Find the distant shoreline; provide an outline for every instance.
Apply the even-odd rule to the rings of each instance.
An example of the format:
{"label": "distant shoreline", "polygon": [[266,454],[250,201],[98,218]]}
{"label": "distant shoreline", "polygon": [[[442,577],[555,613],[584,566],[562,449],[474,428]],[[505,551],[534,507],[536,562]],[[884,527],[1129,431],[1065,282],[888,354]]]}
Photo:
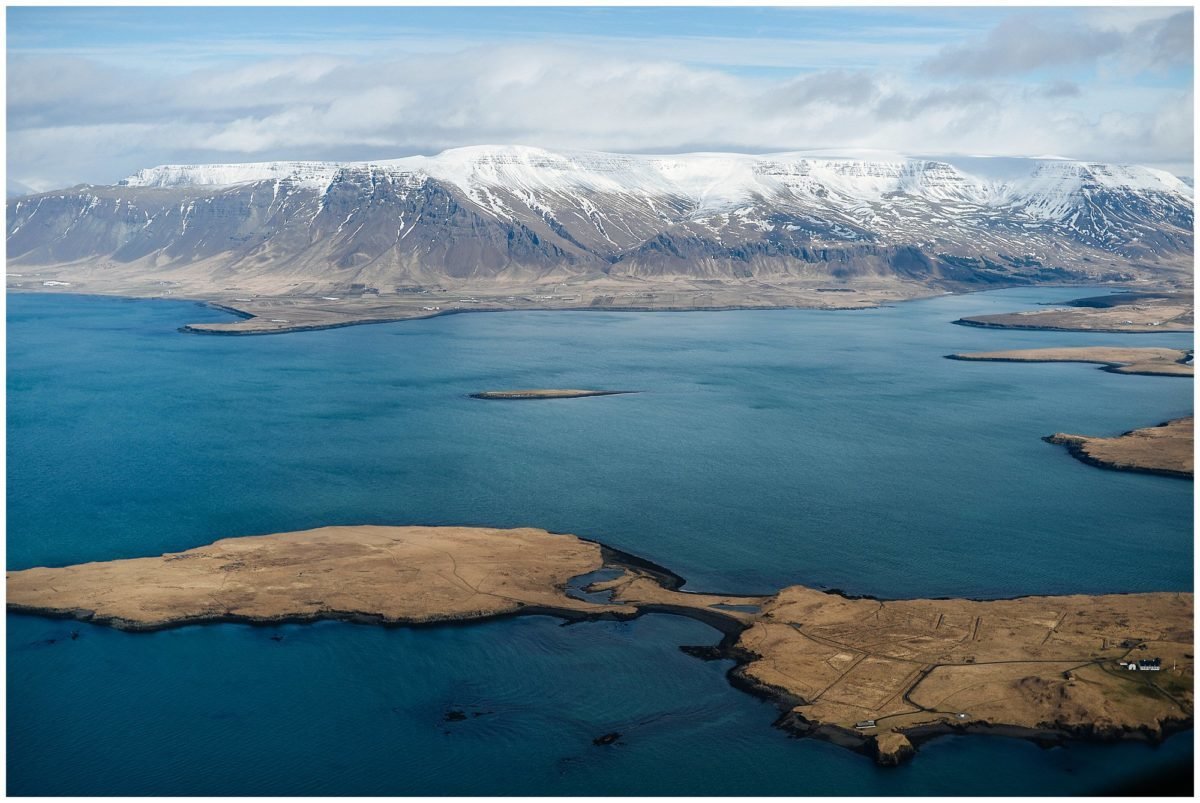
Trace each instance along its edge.
{"label": "distant shoreline", "polygon": [[[184,296],[142,295],[114,292],[70,290],[62,291],[40,287],[8,287],[6,292],[49,296],[65,295],[138,300],[159,300],[197,303],[236,316],[240,322],[211,322],[187,323],[178,327],[178,331],[189,334],[228,336],[253,336],[318,331],[356,326],[429,319],[466,313],[519,312],[571,312],[636,313],[812,310],[836,312],[877,309],[906,302],[928,300],[949,295],[959,296],[1035,287],[1051,289],[1074,288],[1118,292],[1147,289],[1140,285],[1093,283],[1047,283],[1038,285],[1018,284],[949,290],[924,286],[917,294],[893,298],[878,298],[851,305],[841,304],[805,303],[800,298],[794,303],[759,303],[704,305],[688,304],[584,305],[562,306],[533,305],[529,306],[497,304],[491,300],[489,306],[429,310],[401,307],[393,314],[348,317],[353,313],[322,312],[323,316],[349,316],[324,320],[297,320],[286,325],[231,328],[231,324],[258,320],[263,324],[277,323],[265,318],[266,313],[251,312],[233,305],[227,300],[201,296]],[[1010,326],[960,319],[951,322],[960,325],[984,328],[1020,328],[1050,331],[1079,331],[1039,326]],[[846,291],[868,295],[879,291],[871,289],[818,287],[807,289],[826,298]],[[255,299],[266,302],[295,300],[285,296],[271,296]],[[1121,330],[1090,329],[1091,333],[1134,333]],[[1192,330],[1168,329],[1153,333],[1185,334]],[[1159,292],[1178,292],[1178,288],[1164,286]]]}
{"label": "distant shoreline", "polygon": [[[845,311],[875,309],[879,306],[860,306],[848,307],[768,305],[729,305],[725,306],[681,306],[663,307],[641,306],[533,307],[508,307],[442,310],[423,315],[411,315],[377,318],[368,318],[339,322],[303,324],[266,330],[224,330],[207,328],[205,324],[184,324],[178,331],[190,334],[225,336],[258,336],[333,329],[356,326],[424,320],[460,314],[485,313],[530,312],[650,312],[654,313],[673,312],[771,311],[792,310]],[[233,309],[221,303],[199,301],[201,303],[233,313],[244,319],[252,319],[260,316]]]}
{"label": "distant shoreline", "polygon": [[1143,329],[1095,328],[1085,329],[1044,325],[1005,324],[965,319],[956,319],[950,323],[957,325],[978,328],[1008,330],[1045,331],[1080,334],[1120,334],[1124,335],[1135,334],[1194,334],[1194,329],[1180,329],[1176,328],[1157,330]]}
{"label": "distant shoreline", "polygon": [[1080,347],[1050,347],[983,352],[963,352],[944,355],[946,359],[970,362],[999,362],[1036,364],[1059,363],[1073,363],[1097,365],[1106,372],[1125,375],[1164,376],[1191,378],[1195,375],[1190,361],[1193,351],[1184,349],[1125,347],[1085,346]]}

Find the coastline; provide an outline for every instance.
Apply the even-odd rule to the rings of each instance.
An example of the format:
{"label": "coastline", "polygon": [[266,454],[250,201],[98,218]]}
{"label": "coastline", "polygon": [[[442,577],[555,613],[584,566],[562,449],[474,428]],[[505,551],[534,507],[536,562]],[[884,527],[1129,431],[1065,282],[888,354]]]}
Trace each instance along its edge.
{"label": "coastline", "polygon": [[1193,481],[1194,475],[1188,473],[1162,469],[1133,466],[1116,465],[1093,457],[1084,452],[1082,442],[1075,439],[1070,439],[1056,435],[1048,435],[1041,439],[1047,443],[1064,446],[1072,457],[1090,466],[1107,470],[1140,473]]}
{"label": "coastline", "polygon": [[1083,334],[1194,334],[1194,329],[1175,328],[1158,330],[1109,328],[1093,328],[1085,329],[1044,325],[1000,324],[960,318],[950,322],[956,325],[987,329],[1043,331]]}
{"label": "coastline", "polygon": [[1050,444],[1063,446],[1072,457],[1087,465],[1107,470],[1149,474],[1193,481],[1194,472],[1128,462],[1121,462],[1111,459],[1105,459],[1089,453],[1086,448],[1090,441],[1117,441],[1123,438],[1137,437],[1140,433],[1167,428],[1179,422],[1189,421],[1187,417],[1162,422],[1158,424],[1126,431],[1113,438],[1097,438],[1061,433],[1043,436],[1042,440]]}
{"label": "coastline", "polygon": [[[882,305],[864,306],[741,305],[725,305],[721,306],[679,306],[665,307],[643,306],[575,306],[553,307],[547,306],[482,308],[441,310],[421,315],[400,315],[393,317],[369,318],[337,322],[304,324],[260,330],[227,330],[207,328],[206,324],[186,324],[178,328],[181,333],[222,336],[259,336],[334,329],[356,326],[423,320],[460,314],[479,313],[540,312],[678,312],[775,311],[794,309],[805,309],[827,311],[848,311],[878,308]],[[259,316],[216,303],[197,300],[197,302],[237,314],[241,318],[251,320]]]}
{"label": "coastline", "polygon": [[[702,660],[728,660],[734,662],[724,674],[731,687],[772,703],[781,712],[772,725],[792,735],[823,740],[874,758],[881,765],[894,766],[911,757],[919,745],[942,735],[992,734],[1044,743],[1061,743],[1068,740],[1105,742],[1135,740],[1155,743],[1195,725],[1192,714],[1157,720],[1159,727],[1117,725],[1105,726],[1054,723],[1036,727],[983,720],[922,722],[875,733],[863,733],[835,723],[807,719],[796,707],[809,704],[795,693],[750,674],[749,667],[764,657],[739,642],[742,636],[763,619],[719,610],[707,600],[735,596],[682,590],[687,581],[669,568],[592,539],[569,536],[597,548],[603,569],[627,569],[653,581],[666,592],[697,595],[697,605],[683,604],[617,595],[599,611],[551,604],[528,604],[514,598],[517,607],[507,610],[414,617],[390,617],[358,611],[326,610],[300,615],[259,616],[219,613],[180,616],[148,624],[79,608],[57,608],[8,602],[10,614],[79,620],[131,632],[153,632],[207,624],[239,624],[261,627],[331,621],[373,626],[417,628],[466,625],[521,616],[550,616],[568,623],[591,621],[627,621],[649,614],[667,614],[694,619],[717,630],[722,635],[715,646],[679,646],[682,651]],[[847,601],[906,602],[853,594],[837,589],[822,590],[788,586]],[[918,710],[897,716],[920,716],[921,711],[944,714],[907,698],[933,669],[957,664],[931,664],[905,694],[905,702]],[[952,602],[1014,602],[1045,598],[1040,595],[1025,594],[1007,598],[948,600]],[[1113,659],[1095,656],[1078,662],[1079,667],[1101,664]],[[744,599],[776,600],[777,596],[735,595]],[[1131,592],[1102,595],[1110,597],[1145,595]],[[170,553],[162,558],[180,557],[186,553]],[[555,587],[565,592],[566,582]],[[1073,663],[1055,658],[1052,663]]]}
{"label": "coastline", "polygon": [[[318,331],[356,326],[419,320],[470,313],[517,312],[704,312],[808,310],[836,311],[871,310],[906,302],[926,300],[947,295],[966,295],[1035,286],[1027,284],[1012,284],[1003,286],[967,287],[950,290],[922,285],[912,294],[891,298],[879,298],[856,304],[819,304],[815,299],[839,296],[844,289],[810,288],[815,295],[809,304],[798,298],[792,303],[728,303],[708,305],[692,304],[617,304],[557,305],[540,304],[427,310],[402,306],[393,314],[353,318],[340,311],[329,314],[343,319],[289,322],[286,326],[265,326],[258,328],[230,328],[241,323],[264,319],[264,314],[250,312],[230,303],[228,299],[218,299],[201,294],[167,296],[97,290],[85,291],[79,289],[64,291],[35,287],[6,287],[8,293],[85,296],[147,300],[185,301],[199,304],[237,316],[241,321],[182,324],[178,329],[181,333],[226,336],[253,336]],[[1035,285],[1047,288],[1109,289],[1114,293],[1148,289],[1142,285],[1096,283],[1054,283]],[[950,323],[985,328],[1020,328],[1050,331],[1080,331],[1039,326],[1009,326],[959,319]],[[1089,329],[1090,333],[1142,333],[1123,330]],[[844,291],[870,295],[871,289],[845,288]],[[284,296],[255,299],[267,302],[289,300]],[[1192,330],[1171,329],[1164,332],[1184,334]],[[1178,290],[1164,285],[1162,292]]]}
{"label": "coastline", "polygon": [[[1072,363],[1096,365],[1101,370],[1111,373],[1122,375],[1173,377],[1191,379],[1195,375],[1184,371],[1144,370],[1129,370],[1140,364],[1080,356],[1053,358],[1039,358],[1015,355],[1034,350],[1013,350],[1010,356],[988,356],[984,353],[977,354],[967,353],[955,353],[943,355],[945,359],[968,362],[993,362],[1038,364],[1061,363]],[[1168,365],[1186,366],[1190,372],[1191,367],[1186,361],[1189,355],[1185,356]]]}

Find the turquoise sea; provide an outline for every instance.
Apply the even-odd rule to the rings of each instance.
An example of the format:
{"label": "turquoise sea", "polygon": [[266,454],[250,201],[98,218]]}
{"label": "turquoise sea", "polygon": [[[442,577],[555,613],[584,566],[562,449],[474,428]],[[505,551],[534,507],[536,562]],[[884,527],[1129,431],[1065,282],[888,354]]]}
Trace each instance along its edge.
{"label": "turquoise sea", "polygon": [[[1192,589],[1192,483],[1096,469],[1039,440],[1053,431],[1112,434],[1190,413],[1191,380],[1115,375],[1088,365],[967,363],[943,359],[950,352],[1060,345],[1191,345],[1190,334],[1115,335],[983,330],[949,324],[963,315],[1010,311],[1106,291],[1086,288],[1026,288],[927,300],[867,311],[477,314],[279,336],[218,337],[181,334],[182,323],[229,317],[195,303],[55,295],[8,296],[7,569],[156,554],[235,536],[342,523],[528,525],[587,536],[660,563],[688,578],[688,589],[763,593],[794,582],[892,598]],[[1166,774],[1193,761],[1190,731],[1164,743],[1044,747],[999,737],[947,737],[928,743],[910,765],[883,771],[862,755],[772,729],[775,708],[728,685],[728,662],[702,662],[677,650],[681,644],[714,644],[721,635],[698,622],[665,615],[570,625],[539,616],[452,627],[387,629],[338,623],[267,628],[219,624],[137,635],[79,623],[9,615],[7,621],[9,794],[909,794],[1083,793]],[[541,402],[484,402],[467,393],[509,387],[590,387],[643,391],[635,395]],[[594,746],[591,739],[614,730],[624,735],[617,745]],[[465,721],[445,721],[449,709],[468,712]]]}

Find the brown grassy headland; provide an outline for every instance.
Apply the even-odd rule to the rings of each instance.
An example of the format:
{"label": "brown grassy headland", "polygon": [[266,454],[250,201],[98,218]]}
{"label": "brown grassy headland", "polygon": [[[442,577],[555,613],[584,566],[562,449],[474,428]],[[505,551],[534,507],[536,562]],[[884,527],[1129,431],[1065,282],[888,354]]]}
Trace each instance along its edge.
{"label": "brown grassy headland", "polygon": [[1194,478],[1194,417],[1190,416],[1166,422],[1157,426],[1133,430],[1116,437],[1107,438],[1058,433],[1044,438],[1048,442],[1066,446],[1072,455],[1089,464],[1104,468],[1151,473],[1190,479]]}
{"label": "brown grassy headland", "polygon": [[1075,300],[1066,307],[967,317],[953,322],[957,324],[989,328],[1029,329],[1066,331],[1128,333],[1165,332],[1192,332],[1194,327],[1193,299],[1191,293],[1153,292],[1125,293]]}
{"label": "brown grassy headland", "polygon": [[[737,684],[770,697],[786,709],[779,725],[874,753],[882,763],[896,763],[911,753],[914,743],[934,733],[977,729],[1021,735],[1156,739],[1193,721],[1192,594],[1176,593],[1022,598],[1002,601],[940,600],[877,601],[791,586],[768,598],[680,592],[680,580],[661,568],[587,540],[534,529],[351,526],[221,540],[207,546],[162,556],[8,572],[7,585],[9,610],[78,618],[136,631],[218,620],[262,623],[330,618],[396,624],[461,621],[524,613],[551,614],[570,618],[631,617],[650,610],[693,616],[727,633],[718,654],[740,662],[731,677]],[[604,567],[620,571],[617,577],[582,588],[592,600],[573,593],[572,580]],[[1127,671],[1121,661],[1160,658],[1160,672]]]}
{"label": "brown grassy headland", "polygon": [[1135,348],[1094,346],[1011,350],[1005,351],[963,353],[947,355],[949,359],[969,361],[1040,362],[1069,362],[1096,363],[1115,373],[1193,377],[1192,352],[1168,348]]}
{"label": "brown grassy headland", "polygon": [[[781,591],[764,609],[764,613],[739,639],[738,646],[757,656],[741,671],[756,682],[785,690],[798,699],[789,716],[792,727],[873,748],[883,763],[895,763],[911,749],[910,741],[941,732],[1017,728],[1029,734],[1040,732],[1111,738],[1136,735],[1157,739],[1167,729],[1190,721],[1192,709],[1192,594],[1032,597],[996,601],[847,599],[795,585]],[[1159,672],[1128,672],[1119,662],[1159,656],[1165,667]]]}

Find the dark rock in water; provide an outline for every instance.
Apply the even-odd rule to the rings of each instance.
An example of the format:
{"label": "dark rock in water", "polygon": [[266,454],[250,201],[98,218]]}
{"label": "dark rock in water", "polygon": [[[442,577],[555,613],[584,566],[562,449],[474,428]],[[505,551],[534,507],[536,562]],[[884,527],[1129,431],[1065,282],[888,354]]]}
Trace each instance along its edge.
{"label": "dark rock in water", "polygon": [[622,734],[618,732],[611,732],[593,739],[593,744],[599,746],[610,745],[616,743],[620,739]]}
{"label": "dark rock in water", "polygon": [[537,400],[560,399],[617,395],[630,395],[638,391],[593,390],[537,389],[539,390],[487,391],[469,394],[469,398],[488,400]]}
{"label": "dark rock in water", "polygon": [[451,722],[463,721],[467,719],[467,715],[463,710],[453,709],[446,712],[443,717],[444,721]]}
{"label": "dark rock in water", "polygon": [[839,596],[848,600],[860,600],[864,599],[871,600],[878,600],[878,597],[868,594],[852,594],[840,588],[826,588],[822,589],[824,593],[835,596]]}
{"label": "dark rock in water", "polygon": [[70,637],[72,641],[77,640],[80,636],[80,635],[79,631],[72,631],[70,635]]}
{"label": "dark rock in water", "polygon": [[719,646],[691,645],[683,645],[678,648],[684,653],[705,661],[709,661],[720,660],[728,657]]}
{"label": "dark rock in water", "polygon": [[270,636],[271,641],[280,642],[285,638],[281,635],[275,635]]}

